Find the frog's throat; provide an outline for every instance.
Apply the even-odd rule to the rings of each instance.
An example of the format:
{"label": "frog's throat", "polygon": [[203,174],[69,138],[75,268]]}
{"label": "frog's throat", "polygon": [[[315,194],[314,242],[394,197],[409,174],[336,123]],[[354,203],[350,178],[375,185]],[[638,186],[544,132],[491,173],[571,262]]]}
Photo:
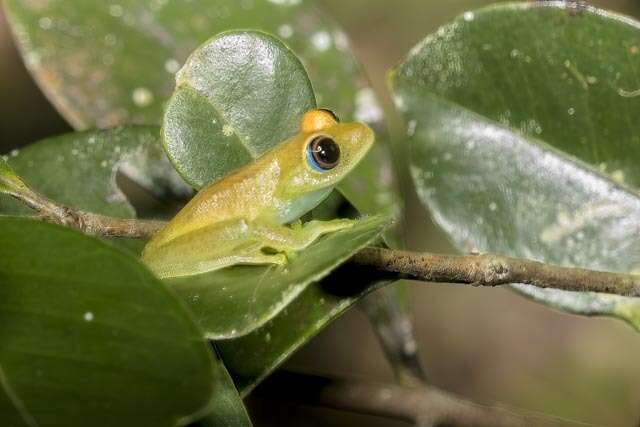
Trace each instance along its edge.
{"label": "frog's throat", "polygon": [[326,199],[333,189],[331,185],[330,187],[310,192],[302,196],[296,198],[287,205],[280,213],[277,220],[280,224],[286,224],[296,220],[313,209]]}

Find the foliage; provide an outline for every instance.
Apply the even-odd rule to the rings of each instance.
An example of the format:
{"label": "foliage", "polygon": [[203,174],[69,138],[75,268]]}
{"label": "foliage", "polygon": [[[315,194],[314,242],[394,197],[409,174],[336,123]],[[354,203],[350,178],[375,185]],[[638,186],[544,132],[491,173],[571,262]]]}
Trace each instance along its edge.
{"label": "foliage", "polygon": [[[0,370],[2,389],[0,411],[5,425],[83,425],[90,418],[93,425],[107,426],[118,424],[125,419],[132,424],[151,424],[161,426],[184,424],[208,408],[214,391],[229,384],[221,361],[214,361],[202,335],[185,306],[159,281],[132,257],[105,244],[71,230],[34,220],[4,217],[0,221],[0,234],[4,237],[0,249],[0,276],[2,280],[0,314],[2,321],[0,356]],[[78,396],[84,396],[82,404],[78,404]]]}
{"label": "foliage", "polygon": [[[421,42],[394,72],[391,79],[396,103],[406,118],[411,147],[411,171],[419,196],[461,251],[490,251],[571,266],[625,272],[637,271],[640,261],[640,244],[633,231],[640,226],[640,182],[634,159],[640,144],[638,121],[632,119],[640,103],[640,97],[632,96],[637,84],[639,60],[638,24],[618,15],[590,9],[573,16],[560,5],[544,6],[523,3],[488,8],[465,14]],[[580,295],[552,290],[541,290],[518,285],[518,291],[558,308],[585,314],[609,314],[623,318],[640,329],[638,299],[596,294]],[[510,34],[496,39],[494,34]]]}
{"label": "foliage", "polygon": [[[340,29],[307,2],[212,0],[184,2],[87,2],[6,0],[8,17],[26,63],[48,97],[78,132],[42,140],[0,160],[0,213],[13,216],[0,218],[1,339],[0,356],[0,415],[14,425],[83,425],[89,417],[94,425],[181,425],[200,419],[203,425],[251,425],[237,390],[244,396],[309,339],[366,294],[386,284],[380,280],[350,276],[338,267],[364,246],[378,243],[393,218],[398,219],[401,203],[383,114]],[[491,251],[561,264],[627,272],[638,269],[639,174],[634,166],[640,141],[633,113],[638,104],[638,25],[628,19],[591,8],[575,15],[553,1],[549,4],[507,4],[467,13],[423,40],[390,75],[391,92],[405,123],[413,181],[419,197],[461,251]],[[143,242],[114,242],[132,251],[63,228],[24,218],[31,212],[8,196],[25,183],[59,203],[114,217],[135,218],[137,209],[120,187],[122,175],[165,205],[180,205],[195,191],[249,162],[295,133],[302,113],[316,106],[334,108],[343,119],[369,122],[379,135],[376,147],[330,199],[311,215],[335,217],[347,210],[361,215],[356,227],[329,235],[297,255],[283,270],[265,266],[239,266],[195,277],[158,281],[135,257]],[[546,304],[575,313],[614,315],[640,328],[640,303],[634,298],[543,290],[517,285],[517,291]],[[153,216],[169,216],[170,206],[152,210]],[[397,231],[384,234],[387,242],[398,241]],[[73,404],[78,395],[87,396],[82,406]]]}

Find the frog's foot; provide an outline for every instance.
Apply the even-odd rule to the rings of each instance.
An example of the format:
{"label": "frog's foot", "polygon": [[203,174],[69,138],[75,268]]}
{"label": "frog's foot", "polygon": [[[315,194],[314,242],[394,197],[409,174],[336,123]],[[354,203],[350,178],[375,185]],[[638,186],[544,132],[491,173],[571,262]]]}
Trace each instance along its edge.
{"label": "frog's foot", "polygon": [[252,233],[262,241],[265,247],[272,248],[279,252],[283,252],[291,256],[293,252],[302,250],[309,246],[321,236],[325,234],[338,231],[352,227],[357,222],[349,219],[337,219],[329,221],[311,221],[301,226],[292,227],[279,225],[275,226],[262,225],[256,226],[252,229]]}
{"label": "frog's foot", "polygon": [[261,251],[251,254],[245,254],[235,255],[231,257],[232,259],[229,265],[242,264],[258,265],[263,264],[268,264],[283,265],[287,264],[288,260],[286,255],[282,253],[268,254]]}
{"label": "frog's foot", "polygon": [[287,256],[283,253],[268,254],[257,247],[251,251],[240,251],[231,255],[221,257],[201,258],[196,263],[184,262],[177,260],[170,262],[154,263],[148,260],[144,260],[154,273],[161,278],[169,278],[196,275],[205,273],[236,265],[259,265],[266,264],[283,265],[287,264],[288,260]]}

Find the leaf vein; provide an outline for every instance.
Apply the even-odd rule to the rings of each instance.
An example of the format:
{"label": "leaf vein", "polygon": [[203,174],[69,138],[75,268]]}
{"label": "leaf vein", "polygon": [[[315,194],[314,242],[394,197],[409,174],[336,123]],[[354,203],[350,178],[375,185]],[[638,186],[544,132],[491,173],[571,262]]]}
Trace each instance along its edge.
{"label": "leaf vein", "polygon": [[22,418],[25,423],[28,427],[39,427],[37,422],[28,410],[26,406],[22,400],[17,394],[11,385],[1,363],[0,365],[0,384],[11,402]]}

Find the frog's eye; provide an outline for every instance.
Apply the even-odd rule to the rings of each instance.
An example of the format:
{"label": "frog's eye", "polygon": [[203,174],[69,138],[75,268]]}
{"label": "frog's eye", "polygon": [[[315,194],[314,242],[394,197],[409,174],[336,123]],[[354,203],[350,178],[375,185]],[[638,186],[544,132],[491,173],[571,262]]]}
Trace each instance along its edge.
{"label": "frog's eye", "polygon": [[333,169],[339,163],[340,155],[340,149],[337,143],[331,138],[327,136],[317,136],[311,140],[307,147],[307,158],[310,165],[315,169],[322,172]]}
{"label": "frog's eye", "polygon": [[323,111],[329,114],[335,121],[335,122],[340,123],[340,119],[335,112],[329,109],[327,109],[323,108],[318,110]]}

